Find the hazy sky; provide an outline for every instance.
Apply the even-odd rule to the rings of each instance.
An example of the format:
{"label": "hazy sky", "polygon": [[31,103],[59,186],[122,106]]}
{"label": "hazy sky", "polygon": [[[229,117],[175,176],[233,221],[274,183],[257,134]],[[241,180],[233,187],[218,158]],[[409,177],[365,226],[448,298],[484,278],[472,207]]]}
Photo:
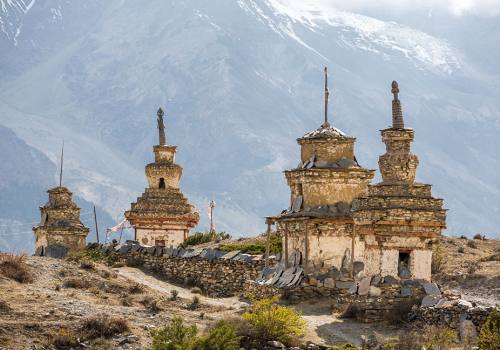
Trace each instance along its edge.
{"label": "hazy sky", "polygon": [[310,5],[317,6],[332,6],[340,9],[361,12],[371,12],[388,11],[394,13],[404,13],[425,11],[447,13],[456,16],[485,16],[490,17],[500,15],[500,0],[277,0],[284,4],[291,3],[295,6],[306,6]]}

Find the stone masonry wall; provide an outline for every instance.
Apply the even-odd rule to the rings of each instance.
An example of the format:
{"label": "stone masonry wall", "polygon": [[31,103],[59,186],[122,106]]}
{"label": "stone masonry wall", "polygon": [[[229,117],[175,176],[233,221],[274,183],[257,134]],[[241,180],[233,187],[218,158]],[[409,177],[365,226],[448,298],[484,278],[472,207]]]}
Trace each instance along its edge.
{"label": "stone masonry wall", "polygon": [[224,258],[224,252],[215,252],[220,254],[213,254],[208,258],[197,256],[191,251],[167,252],[168,248],[158,247],[141,247],[136,245],[131,247],[127,246],[103,247],[108,253],[112,251],[118,254],[120,260],[131,266],[138,267],[156,273],[160,277],[172,282],[200,288],[207,295],[215,297],[225,297],[243,294],[245,280],[255,280],[264,266],[264,260],[243,254],[239,260],[235,251],[234,258]]}

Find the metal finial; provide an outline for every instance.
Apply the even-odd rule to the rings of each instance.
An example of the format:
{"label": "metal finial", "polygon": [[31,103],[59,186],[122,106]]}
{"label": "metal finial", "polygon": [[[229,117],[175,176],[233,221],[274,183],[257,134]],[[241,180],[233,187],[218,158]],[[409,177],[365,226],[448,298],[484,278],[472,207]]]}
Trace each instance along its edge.
{"label": "metal finial", "polygon": [[62,187],[62,181],[63,169],[63,165],[64,147],[64,139],[62,142],[61,153],[60,166],[59,187]]}
{"label": "metal finial", "polygon": [[397,81],[394,80],[391,85],[391,91],[394,96],[392,103],[392,127],[396,129],[404,129],[404,122],[402,110],[400,101],[398,97],[399,91],[399,87]]}
{"label": "metal finial", "polygon": [[328,105],[329,97],[328,80],[328,76],[327,67],[325,67],[324,70],[325,85],[324,88],[324,122],[322,126],[323,127],[329,127],[330,125],[328,121]]}
{"label": "metal finial", "polygon": [[165,132],[164,123],[163,119],[164,113],[161,107],[160,107],[157,112],[157,119],[159,134],[159,144],[162,145],[166,145],[166,139]]}

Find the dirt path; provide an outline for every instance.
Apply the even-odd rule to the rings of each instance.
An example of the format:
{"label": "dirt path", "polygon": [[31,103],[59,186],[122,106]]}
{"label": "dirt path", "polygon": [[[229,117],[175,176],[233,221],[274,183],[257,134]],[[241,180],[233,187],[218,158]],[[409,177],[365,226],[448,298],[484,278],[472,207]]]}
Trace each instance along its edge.
{"label": "dirt path", "polygon": [[172,290],[177,290],[179,298],[191,299],[196,295],[200,298],[200,302],[207,305],[219,307],[233,308],[237,310],[248,306],[248,303],[240,301],[237,297],[219,298],[211,298],[203,296],[199,294],[192,293],[189,289],[181,286],[175,285],[165,281],[157,279],[157,278],[146,273],[139,269],[130,267],[123,267],[116,270],[118,275],[134,282],[143,284],[156,291],[170,295]]}

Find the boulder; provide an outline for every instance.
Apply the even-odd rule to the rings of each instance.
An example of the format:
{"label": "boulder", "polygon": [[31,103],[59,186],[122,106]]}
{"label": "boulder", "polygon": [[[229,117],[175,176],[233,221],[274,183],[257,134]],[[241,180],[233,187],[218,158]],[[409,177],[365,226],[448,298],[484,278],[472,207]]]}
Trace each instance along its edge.
{"label": "boulder", "polygon": [[462,309],[468,309],[473,307],[473,304],[471,302],[461,299],[457,301],[457,306]]}
{"label": "boulder", "polygon": [[386,275],[388,276],[384,276],[383,283],[383,284],[388,285],[392,285],[399,284],[399,280],[394,277],[390,275]]}
{"label": "boulder", "polygon": [[349,289],[354,286],[356,286],[356,283],[352,281],[336,281],[336,287],[340,289]]}
{"label": "boulder", "polygon": [[377,285],[381,283],[382,279],[383,278],[379,275],[376,275],[372,277],[371,284],[372,285],[376,286]]}
{"label": "boulder", "polygon": [[406,297],[412,296],[413,292],[412,294],[412,289],[407,287],[402,287],[400,292],[401,296]]}
{"label": "boulder", "polygon": [[329,277],[327,278],[325,278],[324,283],[324,287],[329,288],[334,288],[335,286],[335,280],[333,278]]}

